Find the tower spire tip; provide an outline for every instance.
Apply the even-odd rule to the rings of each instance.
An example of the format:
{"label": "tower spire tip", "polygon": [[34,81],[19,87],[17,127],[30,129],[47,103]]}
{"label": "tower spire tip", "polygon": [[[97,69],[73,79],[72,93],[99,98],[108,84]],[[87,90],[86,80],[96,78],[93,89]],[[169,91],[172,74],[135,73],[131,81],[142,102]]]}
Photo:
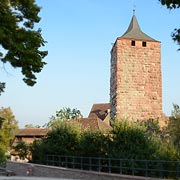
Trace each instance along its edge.
{"label": "tower spire tip", "polygon": [[133,15],[135,15],[135,9],[133,9]]}
{"label": "tower spire tip", "polygon": [[133,7],[133,15],[135,15],[136,7],[135,2],[134,0]]}

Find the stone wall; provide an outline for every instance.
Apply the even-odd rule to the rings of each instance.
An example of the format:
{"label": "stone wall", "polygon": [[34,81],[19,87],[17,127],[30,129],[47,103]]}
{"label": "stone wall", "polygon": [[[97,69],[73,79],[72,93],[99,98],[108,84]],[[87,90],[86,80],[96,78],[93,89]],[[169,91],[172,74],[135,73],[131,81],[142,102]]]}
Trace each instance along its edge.
{"label": "stone wall", "polygon": [[[111,54],[111,68],[110,91],[111,117],[117,116],[119,118],[129,118],[142,120],[152,118],[162,118],[162,88],[161,65],[161,53],[160,42],[156,41],[146,41],[118,38],[112,49]],[[135,45],[132,45],[132,41],[135,41]]]}
{"label": "stone wall", "polygon": [[148,179],[149,180],[153,180],[154,178],[139,177],[135,176],[122,175],[116,174],[102,173],[90,171],[84,171],[80,170],[72,169],[57,167],[41,165],[28,163],[23,163],[12,161],[8,161],[7,164],[7,170],[12,171],[18,176],[25,176],[44,177],[49,177],[62,178],[66,178],[86,180],[110,180],[108,179],[115,180],[128,180],[133,179],[140,180],[144,180]]}

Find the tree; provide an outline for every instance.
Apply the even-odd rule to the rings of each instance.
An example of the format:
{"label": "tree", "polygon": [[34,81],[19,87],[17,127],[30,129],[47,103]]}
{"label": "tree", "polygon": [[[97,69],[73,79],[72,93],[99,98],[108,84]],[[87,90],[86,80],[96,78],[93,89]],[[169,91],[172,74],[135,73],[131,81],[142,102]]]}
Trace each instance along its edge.
{"label": "tree", "polygon": [[6,158],[5,157],[5,152],[6,152],[4,147],[1,142],[1,135],[0,137],[0,163],[4,162]]}
{"label": "tree", "polygon": [[[74,156],[83,157],[98,157],[117,158],[124,159],[153,160],[177,160],[178,156],[176,150],[172,144],[168,142],[162,141],[156,133],[149,133],[146,126],[139,125],[135,122],[123,120],[120,121],[116,120],[113,123],[113,129],[108,132],[104,132],[99,130],[96,131],[92,130],[86,131],[82,131],[82,126],[78,122],[68,121],[61,121],[58,127],[48,132],[47,136],[41,139],[34,142],[33,143],[31,151],[32,153],[32,161],[35,163],[46,163],[46,155]],[[56,165],[59,165],[58,160]]]}
{"label": "tree", "polygon": [[[1,19],[0,24],[0,44],[2,49],[0,49],[0,60],[4,63],[8,62],[15,68],[20,68],[23,75],[26,76],[22,79],[27,85],[32,86],[36,83],[36,77],[35,73],[39,73],[42,69],[46,63],[41,60],[47,55],[47,51],[43,51],[39,50],[46,43],[43,38],[41,34],[41,29],[35,29],[35,23],[39,23],[41,18],[37,15],[40,11],[40,7],[35,4],[35,0],[28,0],[24,1],[20,0],[0,0],[0,15]],[[0,93],[4,91],[5,83],[0,82]]]}
{"label": "tree", "polygon": [[2,125],[5,119],[1,117],[0,118],[0,130],[2,127]]}
{"label": "tree", "polygon": [[151,159],[172,160],[176,160],[177,156],[174,146],[170,143],[162,141],[158,134],[156,136],[156,132],[152,133],[149,133],[149,129],[147,132],[147,126],[142,126],[142,124],[140,124],[140,125],[136,122],[125,120],[118,120],[116,119],[112,125],[113,129],[111,133],[112,135],[111,139],[109,146],[111,148],[110,155],[112,158],[133,159]]}
{"label": "tree", "polygon": [[15,116],[14,116],[12,111],[11,111],[10,107],[6,108],[1,108],[0,111],[0,119],[4,119],[3,120],[1,127],[0,133],[1,139],[0,138],[1,143],[3,143],[7,150],[7,147],[9,147],[11,142],[14,137],[15,134],[18,129],[18,122],[15,118]]}
{"label": "tree", "polygon": [[23,127],[26,128],[41,128],[41,126],[39,125],[27,124]]}
{"label": "tree", "polygon": [[47,126],[49,128],[54,128],[58,127],[60,122],[70,120],[75,119],[79,117],[82,117],[82,115],[80,111],[81,110],[76,109],[64,108],[58,111],[56,111],[56,114],[51,116],[50,119],[50,121],[44,126]]}
{"label": "tree", "polygon": [[89,130],[87,131],[83,131],[82,134],[81,140],[79,144],[79,156],[92,157],[109,157],[110,153],[110,145],[109,147],[110,136],[109,132],[105,132],[98,130]]}
{"label": "tree", "polygon": [[17,156],[18,155],[20,159],[25,160],[26,159],[30,160],[30,152],[29,147],[26,143],[22,141],[23,142],[20,142],[15,146],[12,148],[17,152]]}
{"label": "tree", "polygon": [[167,133],[170,141],[180,150],[180,108],[177,104],[173,104],[173,108],[170,119],[169,120],[167,127]]}
{"label": "tree", "polygon": [[10,108],[1,108],[0,111],[0,162],[5,160],[5,152],[7,152],[8,148],[9,147],[11,142],[14,137],[14,135],[18,128],[18,122],[16,121],[14,116]]}
{"label": "tree", "polygon": [[[180,1],[178,0],[158,0],[160,1],[162,5],[164,5],[169,9],[175,9],[180,8]],[[176,27],[172,33],[172,39],[179,44],[177,45],[180,45],[180,27],[178,30]],[[179,51],[180,49],[180,48],[178,49]]]}
{"label": "tree", "polygon": [[47,137],[45,137],[39,140],[33,142],[31,150],[32,154],[32,161],[36,163],[39,162],[43,163],[47,154],[52,154],[69,156],[78,155],[79,153],[79,143],[81,136],[81,126],[79,123],[75,122],[68,122],[60,121],[59,124],[59,126],[55,128],[48,132]]}
{"label": "tree", "polygon": [[0,96],[2,92],[4,92],[5,87],[5,83],[0,82]]}
{"label": "tree", "polygon": [[160,1],[162,5],[166,5],[167,7],[167,8],[171,9],[175,9],[180,7],[180,1],[178,0],[158,0]]}
{"label": "tree", "polygon": [[173,109],[171,113],[171,115],[172,117],[178,119],[176,118],[180,118],[180,109],[179,105],[175,104],[173,104]]}

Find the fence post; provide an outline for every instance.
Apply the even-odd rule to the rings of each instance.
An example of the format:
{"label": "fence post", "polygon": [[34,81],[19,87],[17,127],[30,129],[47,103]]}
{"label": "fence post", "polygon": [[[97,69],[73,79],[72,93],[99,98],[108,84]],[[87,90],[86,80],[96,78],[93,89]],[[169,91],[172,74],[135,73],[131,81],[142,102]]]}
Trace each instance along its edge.
{"label": "fence post", "polygon": [[67,169],[67,156],[65,156],[65,166]]}
{"label": "fence post", "polygon": [[73,170],[75,167],[75,159],[73,155],[72,160]]}
{"label": "fence post", "polygon": [[146,159],[145,164],[145,168],[146,166],[145,172],[145,176],[148,177],[148,161]]}
{"label": "fence post", "polygon": [[160,161],[160,177],[163,178],[163,164],[162,163],[164,162]]}
{"label": "fence post", "polygon": [[110,174],[111,172],[111,159],[109,157],[108,161],[108,165],[109,167],[108,166],[109,172]]}
{"label": "fence post", "polygon": [[89,158],[89,171],[93,170],[92,169],[92,160],[90,156]]}
{"label": "fence post", "polygon": [[179,179],[179,163],[180,162],[176,161],[176,171],[177,179]]}
{"label": "fence post", "polygon": [[54,167],[54,155],[52,155],[52,163]]}
{"label": "fence post", "polygon": [[81,162],[81,170],[83,170],[83,157],[80,158]]}
{"label": "fence post", "polygon": [[46,158],[46,165],[48,165],[48,156],[47,154],[45,160]]}
{"label": "fence post", "polygon": [[122,163],[120,158],[120,174],[122,174]]}
{"label": "fence post", "polygon": [[60,163],[60,156],[58,154],[57,158],[58,156],[58,166],[60,167],[61,166]]}
{"label": "fence post", "polygon": [[135,160],[131,159],[132,167],[131,165],[132,169],[132,174],[134,177],[134,161]]}
{"label": "fence post", "polygon": [[101,171],[100,166],[100,158],[98,158],[98,171],[100,172]]}

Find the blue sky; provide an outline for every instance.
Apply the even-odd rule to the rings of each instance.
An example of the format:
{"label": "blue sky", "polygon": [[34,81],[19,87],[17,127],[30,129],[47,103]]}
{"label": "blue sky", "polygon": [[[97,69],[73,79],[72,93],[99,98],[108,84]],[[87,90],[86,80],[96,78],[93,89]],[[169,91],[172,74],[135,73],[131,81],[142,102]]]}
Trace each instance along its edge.
{"label": "blue sky", "polygon": [[1,80],[6,82],[6,90],[0,97],[1,107],[10,107],[19,123],[20,128],[26,124],[43,125],[49,121],[49,117],[54,114],[58,110],[64,107],[78,108],[86,118],[91,108],[92,104],[109,102],[110,66],[110,57],[111,43],[115,42],[116,38],[122,35],[128,27],[132,16],[133,4],[136,4],[136,16],[143,32],[161,42],[162,71],[163,91],[163,110],[166,115],[170,115],[172,108],[172,103],[180,104],[180,92],[179,94],[180,85],[179,81],[180,73],[179,69],[180,65],[180,52],[177,51],[178,47],[171,38],[171,33],[173,29],[179,27],[180,14],[179,10],[168,10],[159,3],[158,0],[145,1],[141,0],[127,0],[125,1],[115,0],[37,0],[37,4],[42,7],[40,14],[43,20],[36,26],[42,28],[42,34],[44,38],[48,42],[43,49],[49,51],[48,55],[44,60],[47,64],[40,74],[37,74],[38,82],[34,87],[28,87],[22,80],[22,76],[19,69],[14,69],[7,64],[4,66],[0,64]]}

